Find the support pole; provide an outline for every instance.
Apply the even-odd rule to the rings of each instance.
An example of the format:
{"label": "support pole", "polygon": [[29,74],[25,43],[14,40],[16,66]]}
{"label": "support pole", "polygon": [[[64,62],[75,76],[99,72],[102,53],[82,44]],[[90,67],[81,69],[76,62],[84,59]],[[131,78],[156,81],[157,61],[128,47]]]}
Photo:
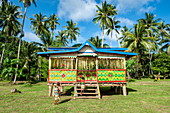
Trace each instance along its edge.
{"label": "support pole", "polygon": [[77,85],[75,83],[74,88],[74,99],[76,99],[77,95]]}
{"label": "support pole", "polygon": [[49,69],[51,69],[51,57],[49,57]]}
{"label": "support pole", "polygon": [[114,91],[116,95],[118,92],[117,88],[118,90],[117,86],[114,86]]}
{"label": "support pole", "polygon": [[54,94],[55,84],[53,84],[52,87],[52,96],[54,96]]}
{"label": "support pole", "polygon": [[76,56],[76,64],[75,69],[78,69],[78,60]]}
{"label": "support pole", "polygon": [[98,68],[98,57],[96,57],[96,71]]}
{"label": "support pole", "polygon": [[126,84],[123,84],[123,95],[126,96],[127,96],[126,88]]}
{"label": "support pole", "polygon": [[124,57],[124,69],[126,69],[126,59]]}
{"label": "support pole", "polygon": [[52,96],[53,85],[49,84],[49,96]]}

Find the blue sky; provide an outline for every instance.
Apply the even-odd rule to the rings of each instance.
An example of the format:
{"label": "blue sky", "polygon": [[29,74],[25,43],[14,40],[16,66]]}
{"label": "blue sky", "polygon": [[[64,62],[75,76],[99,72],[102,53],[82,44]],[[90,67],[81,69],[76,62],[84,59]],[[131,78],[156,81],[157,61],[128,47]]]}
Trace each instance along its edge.
{"label": "blue sky", "polygon": [[[95,17],[96,5],[101,5],[102,0],[39,0],[35,3],[37,3],[37,7],[36,8],[33,4],[28,10],[27,17],[24,29],[25,33],[25,37],[23,39],[29,42],[34,41],[40,41],[38,37],[31,31],[29,18],[32,18],[34,14],[42,12],[41,13],[43,14],[47,16],[48,16],[54,13],[57,14],[60,19],[59,21],[60,25],[55,32],[57,36],[57,31],[59,31],[65,29],[61,26],[65,26],[67,21],[71,19],[79,24],[76,26],[80,27],[80,35],[77,39],[77,42],[73,42],[76,43],[82,43],[84,42],[91,37],[97,35],[101,37],[101,31],[98,25],[93,23],[92,20]],[[149,12],[155,14],[157,19],[158,18],[162,18],[165,22],[166,23],[170,23],[170,12],[169,14],[170,8],[170,1],[168,0],[107,0],[108,3],[112,3],[116,6],[118,11],[118,15],[115,16],[117,20],[121,21],[121,26],[127,25],[125,26],[132,27],[134,23],[135,24],[138,19],[143,18],[144,18],[145,14],[145,12]],[[111,39],[107,36],[105,36],[106,41],[104,42],[110,44],[110,40],[112,40],[112,46],[117,47],[118,47],[118,44],[115,36]],[[20,0],[8,0],[10,1],[17,5],[23,7],[23,4],[18,2]],[[117,36],[121,36],[121,33],[120,35]]]}

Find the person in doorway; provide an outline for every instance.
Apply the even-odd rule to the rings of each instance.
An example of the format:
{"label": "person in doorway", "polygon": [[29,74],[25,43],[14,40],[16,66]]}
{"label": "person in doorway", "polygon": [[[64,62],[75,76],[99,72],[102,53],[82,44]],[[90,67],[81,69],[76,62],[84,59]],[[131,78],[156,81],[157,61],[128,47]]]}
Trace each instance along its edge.
{"label": "person in doorway", "polygon": [[80,94],[82,97],[83,91],[84,93],[85,87],[86,87],[84,82],[82,82],[81,85],[81,90]]}
{"label": "person in doorway", "polygon": [[55,85],[54,92],[54,105],[58,104],[58,101],[60,101],[60,97],[61,93],[60,95],[61,91],[61,86],[59,82],[58,82],[56,87]]}

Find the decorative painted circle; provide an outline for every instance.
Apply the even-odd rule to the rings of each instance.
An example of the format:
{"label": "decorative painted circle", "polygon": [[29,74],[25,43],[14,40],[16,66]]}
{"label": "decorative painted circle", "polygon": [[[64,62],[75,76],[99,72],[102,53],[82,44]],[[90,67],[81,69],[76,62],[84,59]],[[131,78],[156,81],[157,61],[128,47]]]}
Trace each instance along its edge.
{"label": "decorative painted circle", "polygon": [[62,74],[62,78],[66,77],[66,75],[64,74]]}
{"label": "decorative painted circle", "polygon": [[114,75],[110,74],[107,76],[111,77]]}

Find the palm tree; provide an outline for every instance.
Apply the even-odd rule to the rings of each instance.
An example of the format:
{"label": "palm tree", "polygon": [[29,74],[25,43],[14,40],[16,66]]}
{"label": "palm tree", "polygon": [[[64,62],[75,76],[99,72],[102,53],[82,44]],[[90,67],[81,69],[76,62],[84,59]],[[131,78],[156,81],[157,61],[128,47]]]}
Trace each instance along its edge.
{"label": "palm tree", "polygon": [[[35,34],[40,38],[41,42],[42,43],[36,42],[34,42],[34,44],[38,44],[39,46],[43,47],[43,50],[46,51],[49,46],[58,46],[52,35],[51,37],[51,33],[49,29],[51,29],[53,32],[56,28],[56,26],[57,22],[55,21],[56,22],[52,24],[49,18],[44,15],[43,16],[41,12],[40,14],[36,14],[34,15],[35,19],[33,18],[29,19],[31,20],[31,25],[32,23],[31,27]],[[58,20],[57,18],[54,20]],[[55,15],[54,18],[56,17]]]}
{"label": "palm tree", "polygon": [[145,13],[145,18],[142,18],[138,20],[140,22],[144,24],[146,29],[158,30],[157,29],[157,25],[158,27],[159,22],[161,19],[162,18],[155,19],[156,15],[155,15],[151,13]]}
{"label": "palm tree", "polygon": [[58,31],[58,36],[57,34],[56,38],[54,42],[55,44],[54,45],[58,44],[57,47],[67,46],[68,44],[67,37],[65,35],[64,31]]}
{"label": "palm tree", "polygon": [[[98,48],[102,47],[102,39],[99,38],[99,36],[94,37],[96,38],[92,37],[88,40],[94,45],[94,46]],[[107,44],[103,44],[103,47],[109,47],[109,45]]]}
{"label": "palm tree", "polygon": [[[31,71],[33,67],[34,66],[38,66],[38,61],[37,63],[38,59],[38,56],[37,58],[36,52],[38,52],[39,48],[33,43],[29,43],[24,41],[22,44],[23,48],[24,47],[23,49],[24,53],[23,52],[24,58],[22,59],[24,63],[22,64],[24,64],[21,70],[24,71],[22,70],[26,70],[27,74],[26,74],[27,76],[26,77],[29,82],[30,82],[30,76],[34,76],[37,75],[38,71],[31,72]],[[20,73],[22,73],[21,71]]]}
{"label": "palm tree", "polygon": [[159,23],[158,27],[159,33],[158,31],[157,37],[161,37],[159,44],[161,46],[159,52],[163,52],[161,51],[166,50],[167,53],[170,54],[170,42],[169,44],[170,40],[170,34],[167,32],[170,31],[170,24],[165,24],[163,20],[162,22]]}
{"label": "palm tree", "polygon": [[79,47],[83,44],[81,43],[76,43],[78,44],[75,44],[71,47]]}
{"label": "palm tree", "polygon": [[[147,37],[156,37],[155,34],[155,33],[159,33],[157,32],[158,30],[157,26],[159,25],[159,20],[160,22],[161,18],[155,19],[156,15],[149,13],[145,13],[145,18],[142,18],[138,20],[140,23],[144,24],[145,28],[150,32],[147,34]],[[152,65],[152,61],[151,63],[152,59],[152,56],[151,51],[155,51],[156,49],[156,42],[155,44],[154,40],[147,40],[149,41],[153,44],[152,48],[148,48],[149,56],[150,64],[149,62],[150,65],[149,74],[152,73],[153,75],[152,67],[151,69]]]}
{"label": "palm tree", "polygon": [[102,46],[103,48],[104,36],[104,31],[107,26],[111,25],[112,21],[111,23],[112,19],[111,20],[112,16],[117,15],[117,11],[115,6],[113,4],[111,5],[106,3],[106,1],[102,3],[102,7],[101,8],[97,5],[96,4],[97,9],[96,12],[97,12],[96,16],[93,20],[94,23],[99,23],[99,27],[100,27],[103,33],[102,34]]}
{"label": "palm tree", "polygon": [[52,37],[54,37],[54,30],[56,29],[57,25],[61,25],[58,23],[59,18],[57,18],[57,15],[53,14],[49,16],[51,17],[48,18],[48,22],[50,27],[52,31]]}
{"label": "palm tree", "polygon": [[34,18],[30,18],[31,22],[32,26],[31,24],[32,31],[34,31],[34,33],[41,39],[42,37],[43,39],[45,35],[46,36],[50,35],[48,28],[49,27],[47,23],[48,23],[48,22],[47,18],[48,19],[44,14],[43,16],[41,12],[40,14],[36,14],[34,15],[35,19]]}
{"label": "palm tree", "polygon": [[79,33],[80,29],[79,27],[76,27],[77,23],[75,23],[71,20],[69,21],[67,21],[67,25],[62,27],[66,28],[65,33],[66,37],[70,40],[70,43],[72,43],[72,41],[76,41],[77,40],[77,36],[81,33]]}
{"label": "palm tree", "polygon": [[35,19],[34,18],[30,18],[31,22],[32,26],[31,24],[32,32],[33,30],[35,34],[39,37],[42,42],[42,44],[37,42],[36,43],[43,47],[44,47],[45,51],[49,46],[50,45],[52,45],[53,40],[53,36],[52,38],[49,29],[48,31],[49,27],[48,23],[48,19],[44,14],[43,16],[41,12],[40,14],[36,14],[34,15]]}
{"label": "palm tree", "polygon": [[[122,26],[118,25],[120,22],[120,21],[114,19],[116,18],[112,18],[111,24],[108,26],[107,25],[107,29],[106,34],[109,35],[109,33],[112,39],[113,31],[115,31],[116,34],[115,35],[118,41],[118,44],[120,48],[120,44],[117,36],[117,32],[119,35],[119,31],[116,29],[118,29]],[[112,46],[112,40],[110,42],[110,46]]]}
{"label": "palm tree", "polygon": [[3,2],[2,6],[0,6],[0,27],[2,30],[2,34],[6,34],[6,36],[4,46],[2,52],[0,64],[0,68],[1,67],[3,59],[5,49],[6,45],[7,41],[8,43],[8,38],[11,36],[17,36],[20,31],[20,29],[19,29],[21,25],[19,21],[17,20],[20,19],[22,17],[21,13],[19,11],[20,7],[12,4],[13,3],[7,2]]}
{"label": "palm tree", "polygon": [[123,33],[122,37],[119,37],[120,43],[120,44],[124,43],[125,38],[126,40],[126,35],[124,35],[128,32],[131,32],[132,28],[130,29],[129,30],[127,26],[123,26],[123,28],[121,30],[122,35]]}
{"label": "palm tree", "polygon": [[125,47],[129,49],[130,51],[135,52],[139,54],[137,57],[137,65],[136,72],[137,70],[136,77],[140,77],[138,75],[138,68],[140,60],[141,53],[142,55],[144,51],[147,51],[145,50],[151,48],[151,47],[153,44],[149,41],[147,40],[153,40],[156,38],[152,37],[147,37],[147,35],[148,31],[145,29],[145,25],[139,22],[139,23],[134,25],[134,31],[130,32],[130,31],[125,32],[123,35],[125,35],[124,42],[123,40],[122,47]]}
{"label": "palm tree", "polygon": [[[30,7],[32,3],[36,6],[35,0],[19,0],[19,2],[23,2],[24,6],[24,13],[22,22],[21,33],[18,47],[18,52],[17,59],[19,59],[20,55],[20,48],[22,39],[24,36],[24,27],[26,15],[28,7]],[[14,78],[14,85],[16,83],[17,73]],[[16,66],[18,70],[18,63]]]}

